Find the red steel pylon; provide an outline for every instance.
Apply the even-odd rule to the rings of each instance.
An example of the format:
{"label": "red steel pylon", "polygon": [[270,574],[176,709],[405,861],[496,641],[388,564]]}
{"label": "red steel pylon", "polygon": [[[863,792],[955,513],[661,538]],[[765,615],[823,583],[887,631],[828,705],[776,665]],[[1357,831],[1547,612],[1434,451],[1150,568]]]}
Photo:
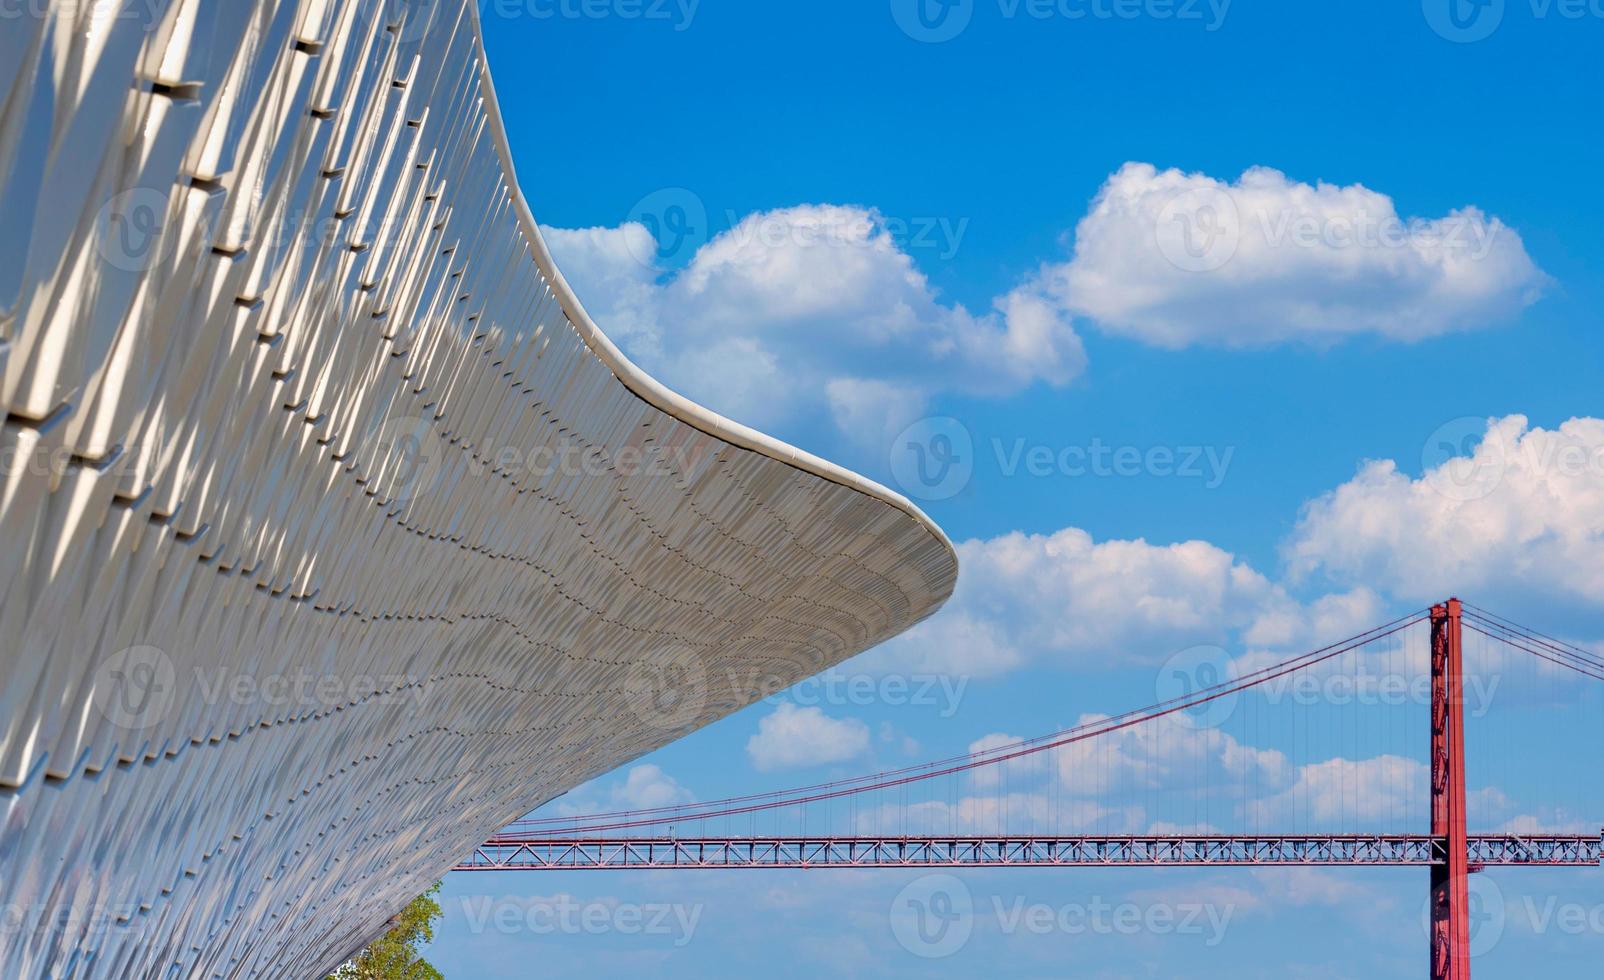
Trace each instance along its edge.
{"label": "red steel pylon", "polygon": [[1431,980],[1470,980],[1469,873],[1466,808],[1462,618],[1462,603],[1456,598],[1432,609],[1432,835],[1446,841],[1445,861],[1431,868]]}

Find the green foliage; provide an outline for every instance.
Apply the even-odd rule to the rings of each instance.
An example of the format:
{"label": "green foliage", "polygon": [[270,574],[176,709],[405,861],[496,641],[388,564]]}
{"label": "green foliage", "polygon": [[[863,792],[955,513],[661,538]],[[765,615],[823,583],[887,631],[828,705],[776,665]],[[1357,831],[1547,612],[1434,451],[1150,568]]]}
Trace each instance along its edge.
{"label": "green foliage", "polygon": [[441,885],[437,884],[429,891],[415,899],[398,915],[394,928],[330,976],[327,980],[443,980],[442,974],[418,955],[434,938],[433,924],[443,913],[436,897]]}

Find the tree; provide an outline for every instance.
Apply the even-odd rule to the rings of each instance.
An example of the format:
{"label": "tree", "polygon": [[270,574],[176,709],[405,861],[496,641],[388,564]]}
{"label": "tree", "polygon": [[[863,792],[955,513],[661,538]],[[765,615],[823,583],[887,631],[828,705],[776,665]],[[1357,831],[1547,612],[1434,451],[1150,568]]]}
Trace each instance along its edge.
{"label": "tree", "polygon": [[435,897],[441,888],[438,884],[412,902],[396,917],[394,928],[332,974],[327,980],[443,980],[442,974],[420,957],[420,951],[434,939],[433,923],[442,916],[442,909]]}

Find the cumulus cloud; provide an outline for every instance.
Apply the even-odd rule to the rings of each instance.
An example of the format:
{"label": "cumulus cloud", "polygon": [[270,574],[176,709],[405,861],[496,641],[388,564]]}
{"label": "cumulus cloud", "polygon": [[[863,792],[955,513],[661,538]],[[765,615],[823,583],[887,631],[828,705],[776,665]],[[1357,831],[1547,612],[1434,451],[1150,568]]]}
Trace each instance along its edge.
{"label": "cumulus cloud", "polygon": [[760,721],[758,732],[747,741],[747,754],[754,767],[761,771],[820,765],[846,761],[863,755],[869,747],[870,731],[864,723],[855,719],[838,719],[828,716],[818,707],[801,707],[785,702]]}
{"label": "cumulus cloud", "polygon": [[1051,534],[1014,533],[958,544],[963,572],[954,597],[940,615],[865,656],[863,670],[935,672],[968,677],[998,676],[1033,664],[1086,667],[1159,664],[1189,646],[1215,645],[1239,650],[1238,667],[1255,669],[1383,623],[1400,611],[1451,595],[1486,596],[1513,615],[1529,611],[1584,645],[1597,634],[1597,613],[1604,595],[1604,420],[1580,417],[1549,431],[1513,416],[1470,424],[1468,439],[1454,422],[1426,447],[1428,462],[1420,478],[1410,477],[1393,461],[1368,462],[1351,481],[1309,503],[1283,547],[1287,571],[1271,577],[1220,546],[1199,540],[1157,545],[1143,540],[1097,540],[1084,530],[1069,527]]}
{"label": "cumulus cloud", "polygon": [[879,212],[861,207],[810,204],[749,215],[701,247],[681,270],[660,267],[654,235],[639,222],[613,228],[543,229],[559,265],[598,321],[641,365],[684,393],[734,417],[765,427],[806,414],[830,417],[844,433],[877,443],[926,412],[930,399],[944,392],[1003,397],[1037,384],[1065,386],[1086,371],[1087,355],[1073,323],[1084,316],[1104,331],[1168,349],[1192,346],[1257,347],[1295,340],[1327,345],[1358,334],[1410,341],[1501,322],[1537,300],[1549,282],[1513,228],[1471,206],[1431,219],[1403,217],[1390,197],[1365,187],[1299,183],[1271,168],[1253,167],[1234,182],[1131,162],[1109,177],[1075,231],[1071,261],[1046,264],[978,312],[941,299]]}
{"label": "cumulus cloud", "polygon": [[[1201,540],[1156,546],[1143,540],[1097,541],[1083,529],[1068,528],[1049,535],[1007,534],[996,538],[963,542],[958,547],[963,572],[954,598],[942,615],[883,647],[864,663],[876,669],[950,670],[972,676],[997,675],[1033,661],[1087,667],[1159,664],[1183,647],[1227,641],[1235,630],[1249,629],[1270,612],[1284,617],[1298,604],[1260,573],[1228,552]],[[1264,635],[1287,632],[1263,625]]]}
{"label": "cumulus cloud", "polygon": [[934,393],[950,391],[989,396],[1010,394],[1034,384],[1065,385],[1083,372],[1087,357],[1067,314],[1036,279],[1023,282],[979,313],[942,301],[876,211],[855,207],[804,205],[749,216],[702,247],[685,268],[669,274],[651,263],[656,246],[645,226],[544,231],[559,265],[598,322],[646,368],[688,396],[744,421],[766,426],[803,412],[829,415],[847,433],[880,440],[918,416]]}
{"label": "cumulus cloud", "polygon": [[[1128,728],[1053,750],[1062,787],[1075,795],[1107,800],[1122,792],[1139,795],[1149,791],[1183,791],[1200,798],[1208,792],[1229,798],[1244,790],[1243,773],[1253,773],[1253,786],[1279,786],[1290,781],[1290,766],[1281,751],[1258,750],[1217,729],[1189,730],[1162,720]],[[1083,726],[1110,720],[1104,715],[1083,715],[1077,725]]]}
{"label": "cumulus cloud", "polygon": [[[1336,581],[1372,583],[1401,598],[1424,603],[1454,592],[1505,596],[1506,603],[1535,595],[1563,596],[1596,609],[1604,592],[1604,419],[1572,419],[1553,431],[1532,427],[1524,416],[1512,416],[1477,425],[1479,443],[1427,467],[1419,478],[1410,478],[1392,461],[1369,461],[1350,481],[1307,505],[1286,549],[1292,570],[1297,577],[1320,573]],[[1427,447],[1428,460],[1443,450],[1435,442]],[[1446,440],[1445,446],[1460,447],[1458,437]]]}
{"label": "cumulus cloud", "polygon": [[1284,792],[1248,803],[1250,818],[1261,826],[1298,826],[1307,821],[1328,829],[1338,824],[1358,820],[1373,825],[1417,826],[1429,816],[1429,768],[1419,761],[1389,754],[1361,760],[1334,758],[1298,767],[1296,777]]}
{"label": "cumulus cloud", "polygon": [[927,833],[982,834],[1017,833],[1028,827],[1035,832],[1076,833],[1097,829],[1112,833],[1147,833],[1150,825],[1141,805],[1115,805],[1087,799],[1061,798],[1040,790],[958,796],[957,800],[923,800],[906,805],[888,804],[860,808],[855,815],[853,826],[862,835],[906,834],[912,836]]}
{"label": "cumulus cloud", "polygon": [[577,788],[561,799],[556,808],[557,815],[569,816],[611,811],[650,809],[694,802],[695,798],[691,791],[655,764],[642,764],[630,768],[621,780],[613,777],[593,781]]}
{"label": "cumulus cloud", "polygon": [[1535,301],[1549,281],[1528,255],[1517,231],[1471,206],[1432,219],[1401,217],[1392,198],[1359,185],[1306,184],[1266,167],[1251,168],[1233,183],[1200,174],[1130,162],[1108,179],[1076,230],[1073,261],[1043,271],[1065,310],[1092,318],[1103,331],[1172,350],[1191,346],[1260,347],[1295,340],[1327,345],[1358,334],[1412,341],[1501,322]]}

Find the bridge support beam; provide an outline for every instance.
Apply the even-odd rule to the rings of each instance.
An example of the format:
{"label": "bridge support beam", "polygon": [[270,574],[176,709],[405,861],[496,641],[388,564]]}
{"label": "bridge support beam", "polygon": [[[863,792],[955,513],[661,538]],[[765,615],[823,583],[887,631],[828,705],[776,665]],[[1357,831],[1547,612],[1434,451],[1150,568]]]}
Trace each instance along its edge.
{"label": "bridge support beam", "polygon": [[1444,859],[1431,867],[1431,980],[1470,980],[1469,873],[1465,770],[1463,656],[1460,600],[1453,599],[1432,609],[1432,835],[1445,842]]}

